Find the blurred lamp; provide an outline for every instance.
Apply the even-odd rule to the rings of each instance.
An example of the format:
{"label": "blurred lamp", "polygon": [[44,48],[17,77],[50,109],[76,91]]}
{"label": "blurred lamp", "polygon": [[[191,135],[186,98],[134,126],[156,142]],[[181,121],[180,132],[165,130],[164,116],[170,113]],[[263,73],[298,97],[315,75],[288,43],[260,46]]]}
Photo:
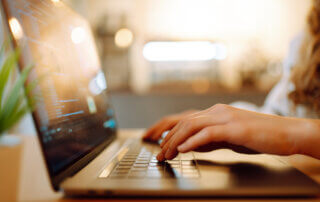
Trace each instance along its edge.
{"label": "blurred lamp", "polygon": [[12,17],[14,18],[10,18],[9,21],[9,25],[13,35],[15,39],[19,40],[20,39],[23,37],[23,31],[21,26],[19,22],[16,18]]}
{"label": "blurred lamp", "polygon": [[150,42],[145,45],[143,51],[143,56],[149,61],[203,61],[216,59],[217,60],[224,60],[227,56],[227,49],[225,45],[220,43],[213,43],[209,41],[182,41],[178,42]]}
{"label": "blurred lamp", "polygon": [[84,41],[85,37],[85,30],[81,27],[75,27],[77,28],[73,28],[71,34],[71,38],[73,43],[78,44],[79,44]]}
{"label": "blurred lamp", "polygon": [[122,48],[126,48],[130,46],[132,44],[133,40],[133,35],[132,31],[126,28],[121,28],[123,29],[118,30],[115,35],[115,43],[117,47]]}

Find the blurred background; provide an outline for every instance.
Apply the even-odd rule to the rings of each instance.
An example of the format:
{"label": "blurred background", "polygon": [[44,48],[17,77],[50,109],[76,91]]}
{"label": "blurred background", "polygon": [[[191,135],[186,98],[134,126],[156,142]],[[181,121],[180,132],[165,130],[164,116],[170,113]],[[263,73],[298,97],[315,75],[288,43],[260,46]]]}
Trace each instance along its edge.
{"label": "blurred background", "polygon": [[282,65],[288,51],[289,45],[294,36],[303,30],[307,13],[311,4],[311,0],[64,0],[71,7],[90,22],[95,38],[111,96],[119,124],[121,128],[142,128],[147,127],[162,116],[191,108],[196,109],[203,109],[218,103],[229,103],[240,100],[249,102],[261,106],[267,94],[282,76]]}

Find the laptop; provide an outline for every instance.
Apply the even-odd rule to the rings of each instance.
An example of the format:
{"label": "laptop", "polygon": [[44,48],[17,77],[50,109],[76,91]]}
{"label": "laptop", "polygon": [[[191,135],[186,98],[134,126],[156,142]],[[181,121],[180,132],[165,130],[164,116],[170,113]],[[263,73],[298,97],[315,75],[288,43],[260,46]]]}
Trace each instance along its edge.
{"label": "laptop", "polygon": [[129,196],[202,196],[313,196],[319,194],[319,186],[314,181],[276,157],[262,154],[258,155],[249,155],[239,154],[229,150],[219,150],[209,153],[196,153],[192,152],[181,155],[170,161],[160,162],[156,161],[156,155],[160,150],[158,145],[146,143],[134,138],[124,137],[117,129],[117,124],[107,91],[108,87],[102,70],[91,31],[87,21],[73,11],[60,0],[1,0],[3,12],[5,16],[8,30],[12,36],[14,45],[22,47],[20,66],[34,64],[34,68],[30,76],[29,80],[39,79],[39,84],[33,93],[41,97],[33,113],[33,117],[37,130],[38,136],[49,177],[54,190],[63,192],[67,196],[88,196],[92,197]]}

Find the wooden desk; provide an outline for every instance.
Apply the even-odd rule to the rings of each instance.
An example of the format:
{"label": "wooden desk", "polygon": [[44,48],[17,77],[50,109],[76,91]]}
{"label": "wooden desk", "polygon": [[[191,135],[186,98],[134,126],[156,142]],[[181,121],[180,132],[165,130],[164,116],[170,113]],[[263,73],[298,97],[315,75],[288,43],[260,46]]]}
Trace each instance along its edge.
{"label": "wooden desk", "polygon": [[[55,193],[51,188],[41,153],[40,152],[39,144],[36,137],[26,137],[25,142],[22,160],[22,166],[20,176],[20,184],[19,197],[20,201],[77,201],[74,199],[68,199],[62,197],[64,196],[60,193]],[[320,183],[320,161],[312,158],[298,155],[288,157],[283,158],[292,165],[308,175],[315,180]],[[142,134],[142,130],[123,130],[121,133],[122,135],[130,137],[138,137]],[[278,201],[320,201],[320,197],[317,199],[283,199],[275,200]],[[251,199],[249,200],[256,201],[268,201],[270,200],[274,201],[274,199]],[[231,199],[222,201],[248,201],[249,199],[244,199],[239,200],[235,199]],[[175,201],[185,201],[185,199],[169,199]],[[203,199],[203,201],[215,201],[220,200],[208,199]],[[118,201],[127,201],[131,199],[115,199]],[[141,201],[142,199],[135,198],[130,200],[137,201]],[[162,201],[160,198],[155,201]],[[151,199],[146,199],[147,202]],[[89,202],[94,200],[90,199]],[[85,199],[80,201],[86,201]]]}

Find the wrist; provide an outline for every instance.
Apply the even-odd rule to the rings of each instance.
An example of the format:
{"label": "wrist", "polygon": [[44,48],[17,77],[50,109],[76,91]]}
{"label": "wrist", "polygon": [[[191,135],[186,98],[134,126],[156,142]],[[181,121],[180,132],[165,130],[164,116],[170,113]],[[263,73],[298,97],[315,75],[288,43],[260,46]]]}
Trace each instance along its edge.
{"label": "wrist", "polygon": [[320,151],[319,147],[320,141],[320,121],[318,120],[302,119],[300,124],[298,124],[298,127],[294,138],[296,139],[295,145],[295,149],[294,153],[297,154],[301,154],[311,156],[320,159]]}

